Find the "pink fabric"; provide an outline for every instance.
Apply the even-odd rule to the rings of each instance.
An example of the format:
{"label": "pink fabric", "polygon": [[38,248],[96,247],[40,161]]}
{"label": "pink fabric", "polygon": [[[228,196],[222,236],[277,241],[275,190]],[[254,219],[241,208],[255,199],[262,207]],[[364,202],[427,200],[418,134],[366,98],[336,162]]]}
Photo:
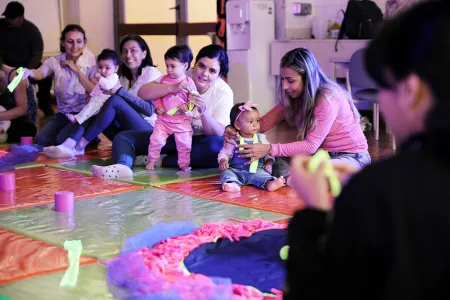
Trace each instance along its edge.
{"label": "pink fabric", "polygon": [[[360,126],[358,118],[354,114],[349,102],[345,99],[339,99],[345,95],[330,95],[324,97],[323,101],[318,104],[314,110],[316,125],[306,136],[305,140],[284,144],[272,144],[272,153],[274,156],[289,157],[299,154],[313,154],[320,148],[330,152],[341,152],[360,153],[368,150],[367,141]],[[272,110],[262,117],[261,126],[264,130],[268,130],[280,122],[284,119],[284,109],[281,104],[277,104]]]}
{"label": "pink fabric", "polygon": [[[188,235],[181,236],[164,240],[151,249],[145,248],[136,252],[135,255],[140,256],[148,269],[153,272],[154,276],[167,280],[165,289],[169,289],[171,283],[172,285],[181,280],[198,280],[212,284],[210,278],[200,274],[185,274],[181,264],[186,257],[196,248],[201,244],[213,242],[220,238],[226,238],[237,241],[243,237],[249,237],[255,232],[272,229],[282,229],[287,227],[287,224],[279,224],[258,219],[250,221],[244,221],[231,219],[239,224],[229,222],[217,223],[204,223],[201,228]],[[272,290],[276,297],[265,295],[252,287],[233,284],[233,289],[234,299],[282,299],[282,291]],[[148,280],[145,288],[150,291],[156,289],[161,289],[161,286],[156,286],[158,281]],[[186,290],[183,299],[198,299],[199,294],[191,290]],[[139,278],[140,282],[145,278]]]}
{"label": "pink fabric", "polygon": [[[163,106],[166,112],[183,104],[189,104],[188,97],[189,93],[182,91],[176,94],[170,94],[163,97],[159,99],[154,101],[155,108]],[[173,79],[168,76],[169,75],[165,75],[160,79],[159,83],[164,84],[173,84],[178,83],[182,81],[187,81],[189,84],[188,89],[191,91],[196,91],[196,87],[194,82],[190,77],[184,76],[183,78]],[[174,123],[179,122],[183,122],[187,119],[191,120],[183,111],[179,110],[175,115],[171,116],[165,114],[161,116],[159,114],[157,117],[158,119],[162,119],[168,122]]]}
{"label": "pink fabric", "polygon": [[157,118],[152,135],[150,137],[150,142],[148,150],[148,154],[150,161],[157,161],[160,156],[160,152],[162,148],[166,143],[168,137],[172,134],[174,134],[174,136],[178,153],[178,165],[182,168],[187,168],[190,164],[190,155],[192,144],[192,138],[193,132],[190,120],[188,119],[181,123],[176,123],[168,122],[164,119]]}

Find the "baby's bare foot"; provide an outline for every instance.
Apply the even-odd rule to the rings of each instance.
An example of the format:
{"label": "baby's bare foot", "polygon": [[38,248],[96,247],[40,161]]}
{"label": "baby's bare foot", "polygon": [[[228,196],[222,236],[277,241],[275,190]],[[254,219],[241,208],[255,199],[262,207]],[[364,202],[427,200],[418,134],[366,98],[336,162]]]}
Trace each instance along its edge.
{"label": "baby's bare foot", "polygon": [[266,187],[268,191],[273,191],[277,190],[285,185],[285,181],[283,177],[283,176],[278,177],[280,178],[270,181],[266,182]]}
{"label": "baby's bare foot", "polygon": [[241,190],[240,186],[236,183],[234,182],[230,182],[232,183],[223,183],[222,188],[224,191],[229,192],[239,192]]}

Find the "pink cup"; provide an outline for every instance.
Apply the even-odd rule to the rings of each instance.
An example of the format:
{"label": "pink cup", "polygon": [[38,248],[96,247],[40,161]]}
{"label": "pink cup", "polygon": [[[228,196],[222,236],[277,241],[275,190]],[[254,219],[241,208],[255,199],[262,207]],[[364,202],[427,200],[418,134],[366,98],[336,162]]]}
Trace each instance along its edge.
{"label": "pink cup", "polygon": [[33,145],[33,137],[21,137],[21,145]]}
{"label": "pink cup", "polygon": [[55,211],[60,212],[70,212],[74,210],[74,196],[73,192],[65,191],[58,191],[60,192],[55,192],[55,205],[54,207]]}
{"label": "pink cup", "polygon": [[0,204],[3,205],[12,206],[16,204],[16,191],[14,190],[10,191],[0,191]]}
{"label": "pink cup", "polygon": [[0,173],[0,190],[3,191],[8,191],[15,190],[15,173],[8,172],[6,173]]}

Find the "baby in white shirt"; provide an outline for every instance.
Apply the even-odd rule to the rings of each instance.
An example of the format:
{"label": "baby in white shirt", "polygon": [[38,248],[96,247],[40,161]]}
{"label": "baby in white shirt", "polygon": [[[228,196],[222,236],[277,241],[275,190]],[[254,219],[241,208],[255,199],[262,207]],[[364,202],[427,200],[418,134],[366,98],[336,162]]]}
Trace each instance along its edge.
{"label": "baby in white shirt", "polygon": [[75,115],[71,114],[66,114],[67,118],[73,123],[83,124],[87,120],[98,113],[105,102],[111,95],[104,94],[101,90],[110,90],[119,82],[119,78],[117,74],[119,63],[119,57],[115,51],[108,49],[104,49],[97,58],[97,73],[93,76],[98,82],[90,94],[90,99],[86,106],[81,111]]}

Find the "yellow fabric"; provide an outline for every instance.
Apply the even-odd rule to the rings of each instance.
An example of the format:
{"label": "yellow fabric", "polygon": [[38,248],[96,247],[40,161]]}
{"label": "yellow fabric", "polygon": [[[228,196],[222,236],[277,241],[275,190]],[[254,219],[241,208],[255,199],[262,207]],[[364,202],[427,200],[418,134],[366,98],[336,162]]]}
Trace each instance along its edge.
{"label": "yellow fabric", "polygon": [[[256,173],[258,165],[258,160],[254,160],[250,165],[249,172],[252,173]],[[253,144],[255,144],[259,143],[258,139],[258,135],[256,134],[254,134],[253,137]],[[245,142],[241,135],[240,140],[240,145],[246,144],[245,143]],[[243,148],[240,148],[240,150],[243,150]]]}

